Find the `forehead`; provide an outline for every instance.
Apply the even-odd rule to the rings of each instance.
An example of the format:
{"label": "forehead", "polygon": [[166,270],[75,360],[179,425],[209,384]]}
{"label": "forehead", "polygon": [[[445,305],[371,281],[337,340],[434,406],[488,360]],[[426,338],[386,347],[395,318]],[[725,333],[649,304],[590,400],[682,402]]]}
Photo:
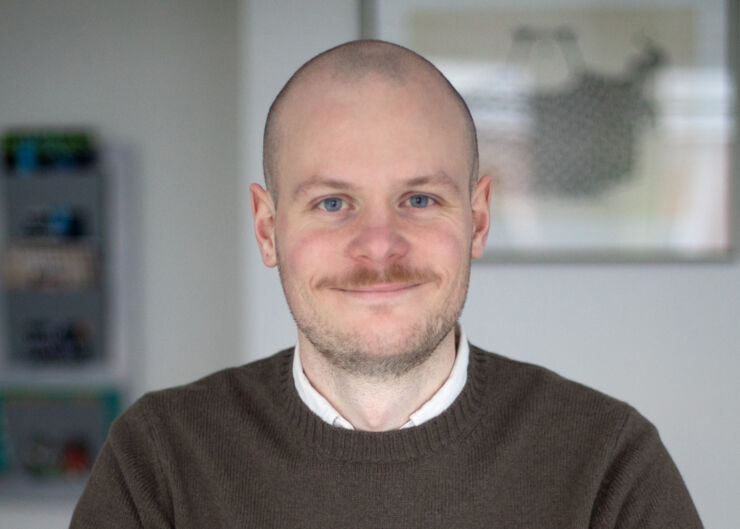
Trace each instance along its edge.
{"label": "forehead", "polygon": [[357,183],[367,181],[377,183],[443,173],[465,184],[470,174],[464,116],[450,95],[432,79],[422,76],[402,80],[388,79],[378,75],[367,75],[354,82],[337,81],[329,76],[307,83],[290,93],[281,112],[279,127],[279,148],[276,161],[280,193],[287,192],[318,175],[328,178],[351,180]]}

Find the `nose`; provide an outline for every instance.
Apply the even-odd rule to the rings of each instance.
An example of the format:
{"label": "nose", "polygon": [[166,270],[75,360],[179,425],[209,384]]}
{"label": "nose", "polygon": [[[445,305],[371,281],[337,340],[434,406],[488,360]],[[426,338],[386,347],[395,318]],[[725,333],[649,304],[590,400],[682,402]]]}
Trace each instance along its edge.
{"label": "nose", "polygon": [[400,222],[392,208],[377,208],[372,211],[367,211],[357,219],[354,235],[348,247],[349,257],[368,265],[381,265],[396,263],[405,257],[409,250],[409,243],[401,230]]}

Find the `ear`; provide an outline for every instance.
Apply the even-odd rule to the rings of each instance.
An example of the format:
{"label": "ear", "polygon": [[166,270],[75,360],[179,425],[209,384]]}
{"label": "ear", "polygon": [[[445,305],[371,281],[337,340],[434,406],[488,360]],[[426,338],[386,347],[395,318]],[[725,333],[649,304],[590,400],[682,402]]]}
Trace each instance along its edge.
{"label": "ear", "polygon": [[490,225],[490,203],[492,183],[490,175],[484,175],[479,180],[473,192],[471,200],[473,223],[473,236],[471,256],[473,259],[481,257],[484,253]]}
{"label": "ear", "polygon": [[274,203],[270,194],[258,184],[252,183],[250,187],[251,208],[254,222],[255,235],[262,258],[263,263],[269,267],[274,267],[277,263],[277,258],[275,242],[275,208]]}

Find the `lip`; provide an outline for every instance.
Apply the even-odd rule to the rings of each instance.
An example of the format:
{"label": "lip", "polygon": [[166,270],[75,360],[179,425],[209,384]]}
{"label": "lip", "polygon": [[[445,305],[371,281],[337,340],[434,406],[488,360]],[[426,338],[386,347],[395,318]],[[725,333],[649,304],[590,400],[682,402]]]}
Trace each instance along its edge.
{"label": "lip", "polygon": [[386,284],[376,284],[364,287],[359,287],[348,289],[339,289],[348,292],[359,292],[363,293],[366,292],[370,293],[375,292],[391,292],[403,290],[414,287],[418,285],[418,283],[407,284],[395,283],[390,283]]}
{"label": "lip", "polygon": [[422,284],[420,283],[391,283],[387,284],[378,284],[362,287],[357,287],[349,289],[338,288],[334,290],[349,295],[357,298],[371,300],[383,300],[392,298],[414,290]]}

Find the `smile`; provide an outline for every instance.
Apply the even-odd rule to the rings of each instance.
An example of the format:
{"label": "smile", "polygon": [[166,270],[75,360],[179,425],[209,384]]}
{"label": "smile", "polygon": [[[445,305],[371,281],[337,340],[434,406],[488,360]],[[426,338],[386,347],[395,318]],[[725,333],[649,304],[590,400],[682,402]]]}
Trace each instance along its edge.
{"label": "smile", "polygon": [[376,284],[372,285],[348,288],[335,288],[336,291],[361,299],[374,300],[380,300],[389,299],[404,294],[413,290],[420,286],[420,283],[403,284],[397,283],[388,283],[384,284]]}

